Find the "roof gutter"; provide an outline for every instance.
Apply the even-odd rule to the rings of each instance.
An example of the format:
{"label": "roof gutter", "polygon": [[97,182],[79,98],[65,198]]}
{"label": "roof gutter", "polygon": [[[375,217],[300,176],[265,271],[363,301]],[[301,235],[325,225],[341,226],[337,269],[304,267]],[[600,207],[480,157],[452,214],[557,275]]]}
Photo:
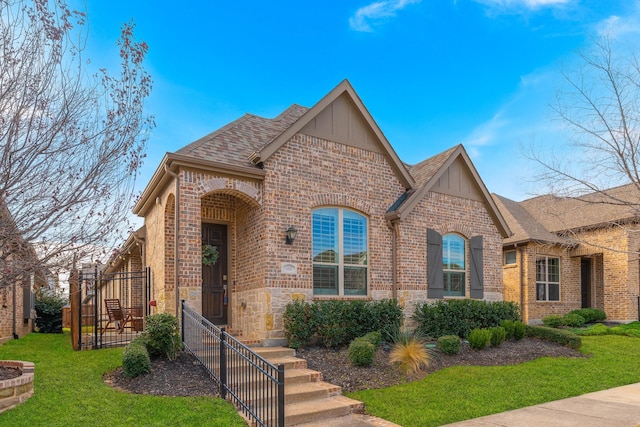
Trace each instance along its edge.
{"label": "roof gutter", "polygon": [[133,213],[139,216],[144,217],[153,205],[157,196],[159,196],[174,175],[168,171],[176,171],[178,167],[190,168],[202,171],[214,173],[220,175],[252,179],[262,181],[265,176],[265,171],[256,167],[246,166],[237,166],[226,164],[221,162],[209,161],[195,158],[181,154],[171,153],[166,153],[158,168],[149,182],[133,209]]}

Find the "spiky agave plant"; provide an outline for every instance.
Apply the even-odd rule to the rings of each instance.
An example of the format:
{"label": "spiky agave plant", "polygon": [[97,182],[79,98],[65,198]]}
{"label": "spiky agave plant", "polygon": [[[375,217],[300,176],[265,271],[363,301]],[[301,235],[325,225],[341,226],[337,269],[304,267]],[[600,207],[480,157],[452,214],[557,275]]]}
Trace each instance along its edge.
{"label": "spiky agave plant", "polygon": [[405,330],[399,332],[395,337],[393,346],[390,355],[390,361],[399,365],[400,369],[406,373],[414,373],[429,365],[431,358],[431,354],[426,347],[424,337],[417,331],[411,331]]}

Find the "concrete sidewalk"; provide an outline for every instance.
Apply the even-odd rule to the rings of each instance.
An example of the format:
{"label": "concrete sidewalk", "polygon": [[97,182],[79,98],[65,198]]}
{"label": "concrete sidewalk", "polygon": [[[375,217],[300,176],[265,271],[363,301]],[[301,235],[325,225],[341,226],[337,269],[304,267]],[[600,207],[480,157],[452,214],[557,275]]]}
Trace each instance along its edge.
{"label": "concrete sidewalk", "polygon": [[460,427],[520,427],[540,426],[549,427],[633,427],[640,426],[640,383],[629,385],[601,391],[506,412],[446,425]]}

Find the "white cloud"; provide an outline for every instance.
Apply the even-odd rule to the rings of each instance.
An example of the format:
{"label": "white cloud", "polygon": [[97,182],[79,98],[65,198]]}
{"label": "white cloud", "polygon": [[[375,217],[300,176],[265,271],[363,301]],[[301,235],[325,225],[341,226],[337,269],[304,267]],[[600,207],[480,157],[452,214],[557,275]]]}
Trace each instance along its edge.
{"label": "white cloud", "polygon": [[576,0],[473,0],[479,3],[493,8],[504,9],[529,9],[533,10],[545,7],[549,7],[560,6],[568,4]]}
{"label": "white cloud", "polygon": [[372,24],[396,16],[396,12],[404,8],[409,5],[420,3],[422,0],[386,0],[372,3],[358,9],[354,15],[349,20],[350,28],[356,31],[367,32],[372,32]]}
{"label": "white cloud", "polygon": [[596,29],[598,36],[607,37],[614,39],[620,38],[622,36],[632,34],[637,34],[640,30],[640,18],[637,14],[626,17],[622,17],[616,15],[612,15],[601,21],[596,25]]}

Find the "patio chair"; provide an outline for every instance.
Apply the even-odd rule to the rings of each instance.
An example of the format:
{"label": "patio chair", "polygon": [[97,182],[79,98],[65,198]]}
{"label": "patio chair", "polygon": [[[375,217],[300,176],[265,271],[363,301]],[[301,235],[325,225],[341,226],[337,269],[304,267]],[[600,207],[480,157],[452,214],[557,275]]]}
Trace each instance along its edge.
{"label": "patio chair", "polygon": [[106,325],[102,328],[101,335],[107,330],[114,330],[120,335],[124,329],[127,318],[128,317],[123,309],[120,304],[120,299],[104,299],[105,302],[108,318],[109,319]]}

